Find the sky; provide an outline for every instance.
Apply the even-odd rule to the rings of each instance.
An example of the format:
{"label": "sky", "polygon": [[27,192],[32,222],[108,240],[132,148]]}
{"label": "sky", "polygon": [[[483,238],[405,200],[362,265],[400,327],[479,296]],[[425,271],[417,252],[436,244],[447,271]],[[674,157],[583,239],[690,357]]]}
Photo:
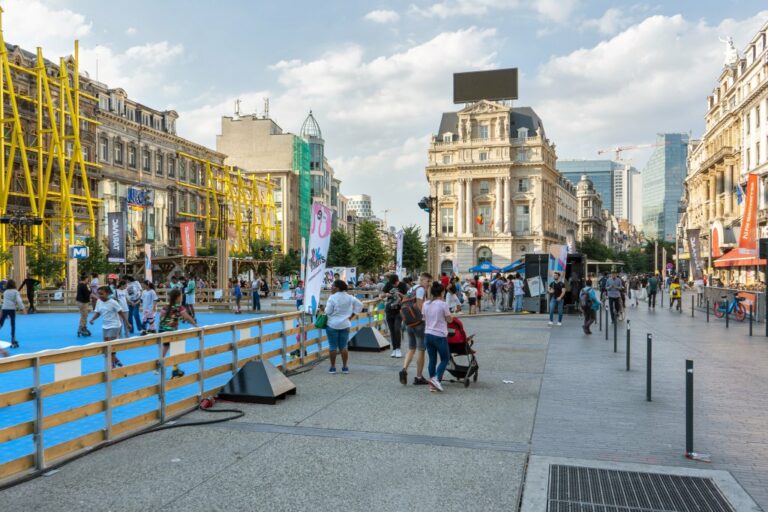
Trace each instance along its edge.
{"label": "sky", "polygon": [[[452,74],[456,72],[511,67],[519,68],[519,97],[514,106],[531,106],[542,118],[547,136],[555,143],[558,158],[598,159],[598,149],[654,142],[657,132],[690,132],[694,138],[702,135],[707,94],[712,91],[723,64],[724,45],[718,38],[732,36],[739,51],[768,19],[768,4],[763,0],[678,1],[656,2],[561,0],[450,0],[273,2],[265,0],[133,0],[126,2],[95,0],[1,0],[5,40],[31,50],[41,45],[46,58],[54,60],[72,52],[74,38],[80,40],[82,69],[111,87],[123,87],[131,98],[158,109],[174,109],[179,113],[178,134],[213,148],[221,117],[233,115],[235,99],[241,99],[241,113],[264,113],[264,98],[269,98],[270,116],[286,131],[297,133],[311,108],[326,140],[326,154],[342,183],[342,194],[370,193],[375,214],[397,226],[427,223],[416,202],[428,192],[425,171],[429,139],[437,131],[442,112],[459,110],[452,102]],[[641,170],[651,151],[626,152],[623,156]]]}

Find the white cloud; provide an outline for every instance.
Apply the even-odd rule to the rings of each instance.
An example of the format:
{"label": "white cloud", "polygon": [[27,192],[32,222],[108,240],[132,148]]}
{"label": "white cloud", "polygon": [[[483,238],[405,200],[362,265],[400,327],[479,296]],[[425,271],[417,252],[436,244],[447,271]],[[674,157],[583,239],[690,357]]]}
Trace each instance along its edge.
{"label": "white cloud", "polygon": [[18,45],[33,52],[38,45],[43,48],[44,55],[51,60],[57,61],[60,56],[71,54],[74,48],[73,41],[85,37],[91,33],[92,25],[83,15],[64,8],[58,9],[50,6],[39,0],[7,0],[3,3],[4,15],[3,21],[4,37],[6,42]]}
{"label": "white cloud", "polygon": [[155,43],[149,43],[139,46],[134,46],[127,49],[125,53],[126,57],[147,66],[156,66],[164,64],[183,53],[183,45],[177,44],[173,45],[166,41],[162,41]]}
{"label": "white cloud", "polygon": [[410,8],[411,13],[430,18],[441,18],[475,16],[484,16],[495,10],[528,9],[536,13],[546,20],[561,23],[569,19],[579,0],[445,0],[423,7],[412,4]]}
{"label": "white cloud", "polygon": [[125,32],[125,34],[131,36],[136,34],[137,33],[137,29],[134,27],[128,27]]}
{"label": "white cloud", "polygon": [[241,99],[241,106],[240,111],[242,115],[255,113],[262,114],[261,109],[263,98],[267,98],[271,95],[269,91],[264,90],[241,94],[237,96],[231,96],[215,101],[208,101],[194,109],[181,111],[177,129],[182,135],[194,141],[204,144],[209,147],[215,149],[215,135],[221,132],[221,116],[232,116],[234,112],[234,106],[237,99]]}
{"label": "white cloud", "polygon": [[398,21],[400,17],[398,13],[392,10],[373,10],[365,15],[365,19],[373,22],[380,23],[393,23]]}
{"label": "white cloud", "polygon": [[562,23],[569,20],[579,0],[534,0],[532,5],[536,12],[546,19],[554,21],[558,23]]}
{"label": "white cloud", "polygon": [[584,21],[581,25],[581,30],[597,30],[600,34],[612,35],[623,29],[632,22],[620,9],[614,8],[608,8],[600,18],[590,19]]}
{"label": "white cloud", "polygon": [[539,69],[529,101],[541,116],[548,130],[548,136],[557,143],[559,157],[595,157],[597,148],[652,141],[657,132],[686,131],[701,129],[706,95],[710,93],[722,68],[723,48],[717,36],[732,34],[740,45],[744,44],[768,18],[768,10],[743,20],[726,19],[717,25],[710,25],[703,21],[689,21],[680,16],[652,16],[591,48],[579,49],[565,56],[553,57]]}

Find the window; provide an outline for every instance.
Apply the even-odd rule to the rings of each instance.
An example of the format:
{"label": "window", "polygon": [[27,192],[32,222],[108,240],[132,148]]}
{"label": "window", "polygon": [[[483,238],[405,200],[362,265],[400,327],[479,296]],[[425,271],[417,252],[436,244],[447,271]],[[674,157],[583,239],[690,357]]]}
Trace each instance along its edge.
{"label": "window", "polygon": [[525,235],[529,234],[530,226],[530,205],[515,205],[515,228],[516,234],[521,235]]}
{"label": "window", "polygon": [[136,167],[136,147],[134,146],[129,146],[128,151],[128,166],[131,168],[135,169]]}
{"label": "window", "polygon": [[109,161],[109,150],[108,139],[104,137],[101,137],[99,142],[100,144],[100,157],[102,161],[107,162]]}
{"label": "window", "polygon": [[173,157],[169,157],[168,162],[168,177],[171,178],[175,177],[175,160]]}
{"label": "window", "polygon": [[115,164],[119,164],[122,165],[123,163],[123,143],[118,141],[117,140],[114,144],[114,160]]}
{"label": "window", "polygon": [[517,132],[519,140],[520,139],[524,139],[528,137],[528,128],[524,127],[520,127],[522,128],[518,128]]}
{"label": "window", "polygon": [[760,144],[758,141],[755,146],[755,165],[758,166],[760,165]]}
{"label": "window", "polygon": [[518,192],[524,193],[529,191],[529,181],[527,178],[523,178],[518,180]]}
{"label": "window", "polygon": [[481,151],[479,154],[479,160],[482,161],[487,161],[488,159],[488,152],[486,151]]}
{"label": "window", "polygon": [[162,153],[158,152],[156,155],[155,161],[156,165],[156,169],[155,170],[156,174],[161,176],[163,175],[164,167],[164,159]]}
{"label": "window", "polygon": [[184,160],[180,160],[179,163],[179,178],[182,180],[186,180],[186,161]]}
{"label": "window", "polygon": [[443,157],[443,164],[450,164],[451,162],[451,155],[449,154],[444,154]]}
{"label": "window", "polygon": [[453,234],[454,230],[454,212],[453,208],[441,208],[440,213],[441,234]]}
{"label": "window", "polygon": [[448,144],[450,144],[452,141],[452,135],[450,134],[447,134],[443,135],[443,143]]}
{"label": "window", "polygon": [[492,263],[492,251],[487,247],[481,247],[477,253],[477,264],[479,265],[485,262]]}
{"label": "window", "polygon": [[527,149],[525,148],[519,148],[517,152],[517,156],[519,161],[522,162],[527,162],[529,158],[529,154]]}
{"label": "window", "polygon": [[197,177],[198,179],[197,172],[197,164],[193,162],[190,165],[190,174],[189,178],[191,183],[197,183]]}
{"label": "window", "polygon": [[83,153],[83,157],[86,162],[89,162],[90,160],[90,150],[88,146],[83,146],[82,149]]}
{"label": "window", "polygon": [[747,113],[745,122],[746,134],[750,134],[750,114],[748,114]]}
{"label": "window", "polygon": [[483,181],[480,181],[480,194],[488,194],[489,192],[489,182],[485,180],[481,180]]}
{"label": "window", "polygon": [[151,170],[150,163],[150,154],[148,150],[143,150],[142,153],[142,169],[145,171],[149,171]]}
{"label": "window", "polygon": [[477,227],[477,232],[480,234],[491,234],[493,221],[491,207],[489,206],[480,206],[478,209],[478,213],[475,219],[475,223]]}
{"label": "window", "polygon": [[755,120],[756,128],[760,126],[760,108],[761,107],[757,106],[755,112]]}
{"label": "window", "polygon": [[66,141],[65,146],[65,152],[67,157],[71,159],[73,152],[73,142],[71,141]]}
{"label": "window", "polygon": [[131,109],[128,109],[127,112],[127,116],[130,121],[135,121],[135,110]]}
{"label": "window", "polygon": [[487,125],[480,125],[478,128],[479,134],[479,138],[482,139],[488,139],[489,137],[489,126]]}
{"label": "window", "polygon": [[746,168],[748,171],[751,167],[750,148],[747,148],[746,153]]}
{"label": "window", "polygon": [[445,195],[451,195],[452,193],[452,182],[448,181],[444,181],[443,183],[442,181],[442,194]]}

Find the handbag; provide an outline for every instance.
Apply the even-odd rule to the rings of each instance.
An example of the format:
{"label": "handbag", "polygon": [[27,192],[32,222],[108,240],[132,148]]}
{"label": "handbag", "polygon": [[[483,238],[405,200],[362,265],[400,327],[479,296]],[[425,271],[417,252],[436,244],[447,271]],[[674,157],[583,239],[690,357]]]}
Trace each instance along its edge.
{"label": "handbag", "polygon": [[316,318],[314,323],[315,327],[319,329],[323,329],[327,327],[327,322],[328,318],[326,314],[319,314]]}

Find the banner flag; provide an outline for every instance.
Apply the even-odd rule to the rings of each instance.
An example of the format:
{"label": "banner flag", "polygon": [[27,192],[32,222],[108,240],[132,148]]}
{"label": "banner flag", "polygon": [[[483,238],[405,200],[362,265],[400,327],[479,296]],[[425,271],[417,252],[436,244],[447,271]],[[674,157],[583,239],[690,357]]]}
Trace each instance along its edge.
{"label": "banner flag", "polygon": [[152,245],[148,243],[144,244],[145,258],[145,280],[149,281],[153,281],[152,264]]}
{"label": "banner flag", "polygon": [[748,249],[757,250],[757,216],[758,176],[751,173],[748,177],[744,211],[742,220],[738,246],[741,249]]}
{"label": "banner flag", "polygon": [[565,274],[568,250],[567,245],[552,244],[554,245],[550,245],[548,270],[547,285],[554,281],[554,272],[559,272],[563,278],[565,278]]}
{"label": "banner flag", "polygon": [[704,264],[701,256],[700,239],[700,229],[689,229],[687,233],[688,235],[690,261],[693,265],[693,278],[698,279],[702,278],[704,274]]}
{"label": "banner flag", "polygon": [[112,263],[126,263],[126,244],[125,221],[125,215],[121,212],[110,212],[108,215],[108,240],[109,244],[108,251],[108,261]]}
{"label": "banner flag", "polygon": [[320,302],[320,295],[324,280],[326,263],[329,246],[332,223],[332,210],[321,203],[315,201],[312,205],[312,219],[309,236],[304,283],[304,311],[311,314],[315,313]]}
{"label": "banner flag", "polygon": [[400,280],[404,278],[403,271],[403,266],[402,262],[403,254],[403,246],[404,232],[402,229],[397,232],[396,237],[396,272]]}
{"label": "banner flag", "polygon": [[182,251],[182,255],[188,257],[196,257],[196,245],[195,222],[182,222],[180,224]]}

